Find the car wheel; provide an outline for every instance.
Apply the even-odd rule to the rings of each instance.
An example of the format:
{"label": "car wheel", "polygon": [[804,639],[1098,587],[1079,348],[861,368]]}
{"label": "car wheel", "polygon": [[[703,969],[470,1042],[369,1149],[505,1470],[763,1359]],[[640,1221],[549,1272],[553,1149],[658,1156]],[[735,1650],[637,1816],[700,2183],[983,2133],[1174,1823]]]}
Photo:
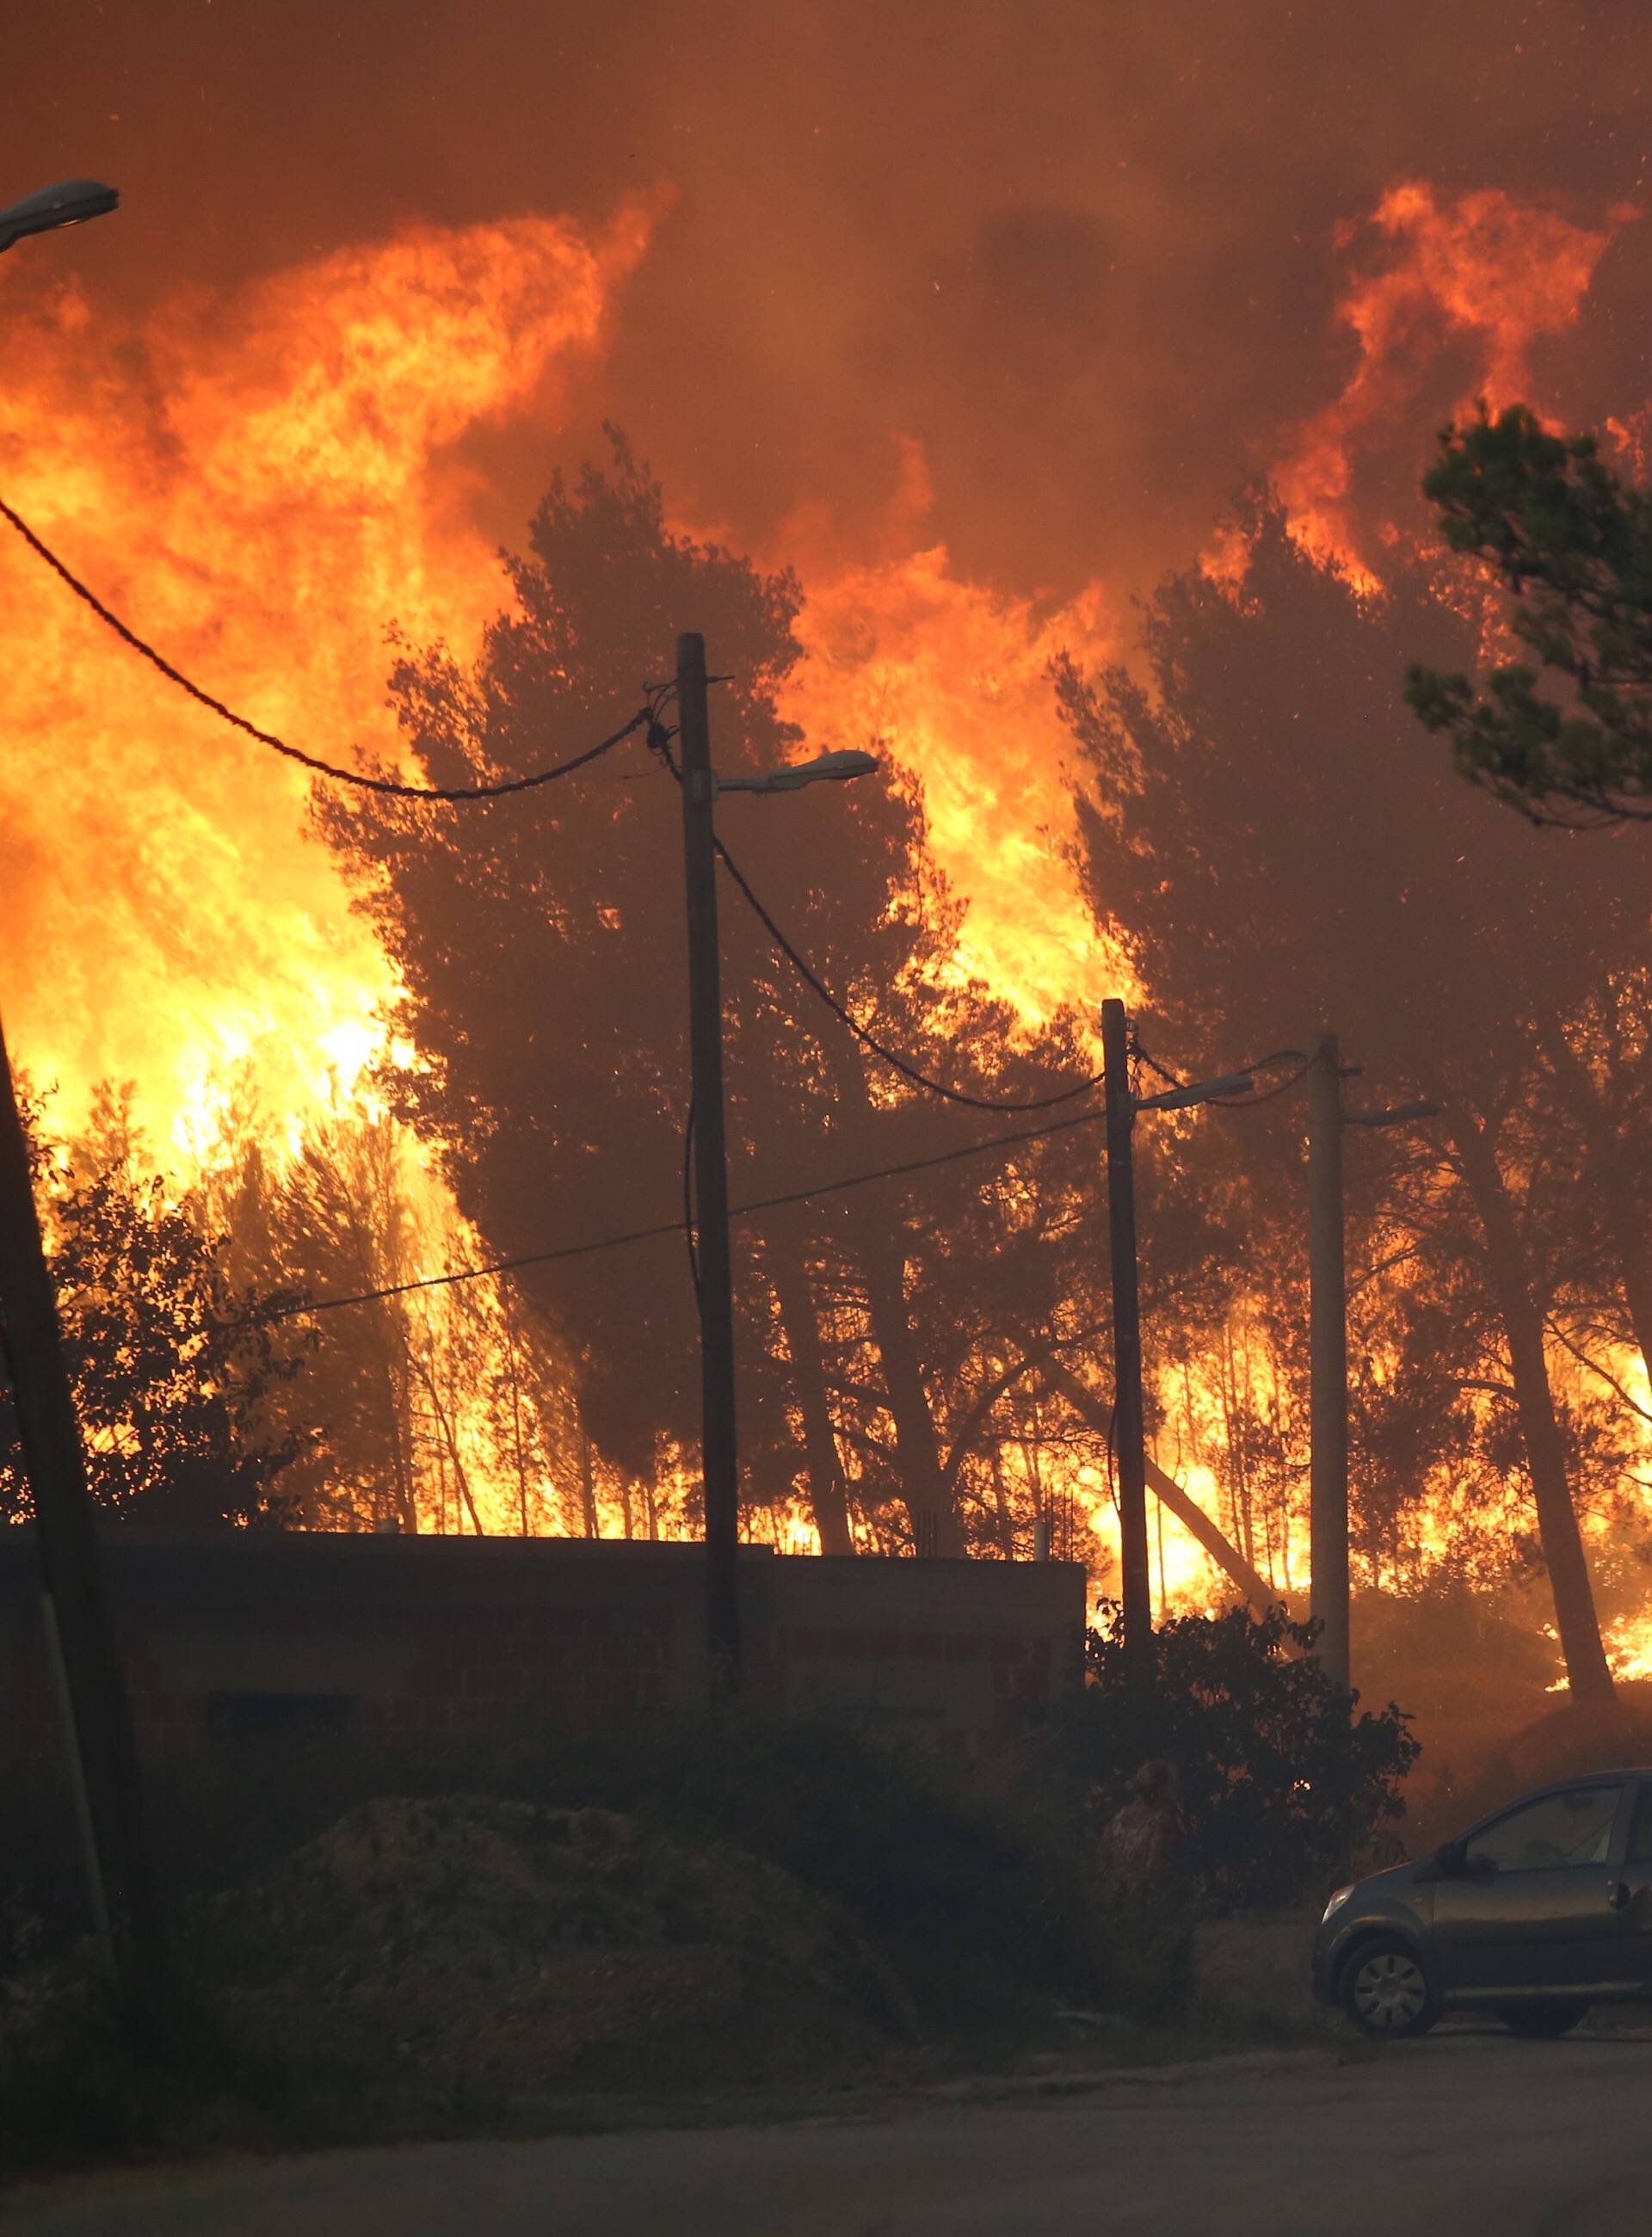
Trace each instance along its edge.
{"label": "car wheel", "polygon": [[1396,1937],[1384,1936],[1358,1947],[1345,1965],[1340,1982],[1340,2001],[1345,2015],[1365,2032],[1386,2041],[1420,2036],[1433,2026],[1438,2016],[1438,2000],[1420,1959],[1407,1944]]}
{"label": "car wheel", "polygon": [[1576,2027],[1587,2014],[1587,2004],[1547,2001],[1509,2004],[1498,2007],[1497,2015],[1512,2033],[1526,2038],[1548,2040],[1560,2037]]}

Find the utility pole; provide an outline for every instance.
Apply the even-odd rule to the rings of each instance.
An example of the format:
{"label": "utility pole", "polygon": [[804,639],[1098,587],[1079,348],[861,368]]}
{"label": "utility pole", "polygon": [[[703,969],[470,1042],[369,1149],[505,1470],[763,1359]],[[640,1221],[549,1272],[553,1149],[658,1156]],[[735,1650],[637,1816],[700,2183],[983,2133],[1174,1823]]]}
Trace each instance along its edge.
{"label": "utility pole", "polygon": [[1113,1437],[1120,1507],[1123,1627],[1126,1649],[1133,1654],[1144,1646],[1152,1627],[1149,1549],[1146,1501],[1146,1448],[1132,1143],[1136,1107],[1130,1086],[1127,1017],[1123,1001],[1109,998],[1101,1005],[1114,1375]]}
{"label": "utility pole", "polygon": [[1338,1036],[1326,1030],[1314,1039],[1308,1070],[1309,1113],[1311,1426],[1311,1614],[1322,1627],[1316,1651],[1326,1675],[1345,1693],[1351,1687],[1347,1350],[1343,1138],[1348,1125],[1382,1129],[1436,1117],[1439,1106],[1424,1099],[1365,1112],[1344,1108],[1341,1082],[1360,1075],[1361,1066],[1341,1065]]}
{"label": "utility pole", "polygon": [[1350,1686],[1347,1348],[1343,1163],[1342,1072],[1338,1036],[1324,1031],[1313,1041],[1308,1074],[1309,1115],[1311,1430],[1311,1613],[1322,1627],[1316,1650],[1322,1667],[1339,1690]]}
{"label": "utility pole", "polygon": [[1101,1013],[1114,1368],[1113,1431],[1120,1520],[1121,1586],[1124,1646],[1133,1658],[1144,1653],[1152,1633],[1151,1574],[1146,1497],[1147,1472],[1133,1156],[1134,1118],[1138,1112],[1185,1109],[1249,1092],[1255,1083],[1246,1072],[1180,1086],[1144,1099],[1133,1095],[1129,1077],[1130,1041],[1127,1015],[1122,1000],[1104,1000]]}
{"label": "utility pole", "polygon": [[33,1193],[27,1143],[3,1039],[0,1033],[0,1325],[32,1499],[43,1577],[43,1627],[60,1688],[71,1781],[83,1832],[93,1913],[106,1940],[117,1994],[129,2020],[142,2023],[155,2016],[162,1983],[162,1935],[142,1823],[136,1754],[124,1677],[110,1620],[78,1426]]}
{"label": "utility pole", "polygon": [[738,1590],[738,1495],[732,1297],[727,1178],[714,810],[717,785],[710,758],[704,638],[691,631],[677,637],[677,676],[686,884],[698,1310],[701,1336],[707,1636],[714,1694],[728,1699],[739,1690],[741,1650]]}

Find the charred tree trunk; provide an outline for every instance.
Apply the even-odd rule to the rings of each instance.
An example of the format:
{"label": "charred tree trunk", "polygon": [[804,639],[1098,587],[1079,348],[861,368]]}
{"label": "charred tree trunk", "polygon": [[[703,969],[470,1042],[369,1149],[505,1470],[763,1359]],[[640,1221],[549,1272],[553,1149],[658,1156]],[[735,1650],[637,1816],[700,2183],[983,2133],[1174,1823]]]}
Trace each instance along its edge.
{"label": "charred tree trunk", "polygon": [[1470,1114],[1452,1113],[1451,1140],[1484,1237],[1490,1286],[1504,1330],[1520,1424],[1534,1495],[1541,1545],[1550,1578],[1558,1633],[1570,1691],[1580,1703],[1610,1707],[1616,1698],[1602,1640],[1569,1478],[1563,1435],[1556,1415],[1544,1348],[1543,1318],[1532,1289],[1530,1268],[1495,1150],[1480,1124]]}
{"label": "charred tree trunk", "polygon": [[791,1366],[791,1379],[803,1423],[804,1454],[813,1514],[823,1555],[850,1555],[853,1552],[846,1492],[821,1356],[817,1312],[806,1260],[794,1237],[781,1228],[764,1236],[763,1261],[776,1295]]}

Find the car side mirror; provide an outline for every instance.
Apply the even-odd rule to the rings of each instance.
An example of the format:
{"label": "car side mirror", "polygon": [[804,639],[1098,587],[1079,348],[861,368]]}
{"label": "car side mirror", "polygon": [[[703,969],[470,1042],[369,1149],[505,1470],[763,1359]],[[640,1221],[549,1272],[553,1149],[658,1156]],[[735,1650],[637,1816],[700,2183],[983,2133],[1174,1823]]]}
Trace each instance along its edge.
{"label": "car side mirror", "polygon": [[1499,1868],[1494,1858],[1483,1853],[1470,1852],[1463,1858],[1459,1869],[1462,1876],[1477,1880],[1485,1880],[1497,1876]]}
{"label": "car side mirror", "polygon": [[1431,1877],[1446,1879],[1460,1876],[1464,1867],[1464,1852],[1461,1842],[1453,1840],[1444,1843],[1428,1861]]}

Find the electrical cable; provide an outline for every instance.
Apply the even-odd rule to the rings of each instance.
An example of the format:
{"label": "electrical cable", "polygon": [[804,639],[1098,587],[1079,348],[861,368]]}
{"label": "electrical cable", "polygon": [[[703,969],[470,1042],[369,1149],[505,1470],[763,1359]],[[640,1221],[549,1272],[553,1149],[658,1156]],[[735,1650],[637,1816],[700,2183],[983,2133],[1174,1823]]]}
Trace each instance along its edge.
{"label": "electrical cable", "polygon": [[721,838],[714,841],[723,865],[778,949],[800,978],[858,1041],[909,1082],[950,1102],[981,1112],[1033,1113],[1054,1108],[1091,1093],[1102,1084],[1104,1074],[1099,1073],[1048,1096],[1023,1099],[986,1099],[948,1086],[902,1057],[862,1024],[831,993],[777,926],[733,861]]}
{"label": "electrical cable", "polygon": [[[681,1217],[561,1248],[526,1254],[385,1286],[367,1292],[314,1299],[254,1317],[261,1326],[512,1272],[532,1266],[559,1262],[684,1232]],[[1105,1113],[1093,1110],[1038,1128],[1020,1131],[926,1157],[729,1207],[731,1219],[837,1194],[860,1186],[953,1163],[1101,1122]]]}
{"label": "electrical cable", "polygon": [[600,742],[565,761],[525,777],[466,787],[422,787],[351,770],[323,761],[256,725],[192,681],[121,619],[68,566],[10,505],[0,499],[0,516],[121,640],[192,699],[245,735],[320,776],[382,795],[442,804],[499,798],[529,790],[569,775],[598,758],[655,717],[652,704],[639,709],[622,728]]}
{"label": "electrical cable", "polygon": [[[964,1107],[995,1113],[1032,1113],[1054,1108],[1092,1092],[1103,1082],[1101,1072],[1049,1096],[1027,1099],[986,1099],[949,1087],[911,1063],[859,1022],[825,986],[767,910],[736,863],[721,837],[713,836],[718,859],[776,947],[803,981],[857,1040],[911,1084]],[[683,775],[670,749],[670,733],[657,722],[651,726],[649,740],[680,786]]]}

